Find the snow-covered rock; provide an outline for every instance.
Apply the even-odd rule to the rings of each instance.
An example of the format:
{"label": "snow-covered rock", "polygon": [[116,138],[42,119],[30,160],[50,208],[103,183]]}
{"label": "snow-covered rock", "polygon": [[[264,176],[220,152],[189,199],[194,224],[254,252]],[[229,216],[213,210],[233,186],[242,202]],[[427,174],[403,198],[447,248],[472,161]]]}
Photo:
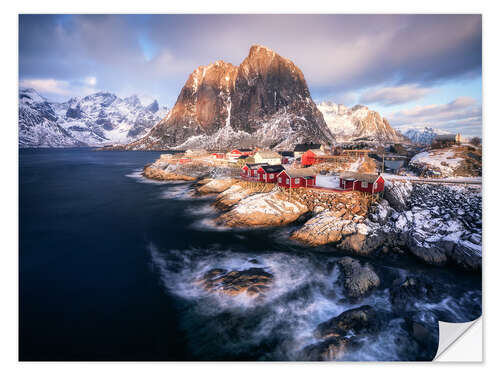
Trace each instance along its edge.
{"label": "snow-covered rock", "polygon": [[217,219],[217,223],[229,226],[243,227],[252,226],[272,226],[285,225],[295,221],[300,216],[309,211],[307,206],[295,200],[288,200],[275,188],[272,192],[266,193],[254,194],[243,199],[229,211],[223,214]]}
{"label": "snow-covered rock", "polygon": [[144,102],[136,95],[121,99],[114,94],[100,92],[81,98],[73,98],[63,103],[56,103],[50,102],[33,89],[28,88],[19,90],[19,143],[20,147],[53,147],[94,146],[112,144],[120,144],[133,141],[143,136],[167,114],[167,109],[159,106],[156,100]]}

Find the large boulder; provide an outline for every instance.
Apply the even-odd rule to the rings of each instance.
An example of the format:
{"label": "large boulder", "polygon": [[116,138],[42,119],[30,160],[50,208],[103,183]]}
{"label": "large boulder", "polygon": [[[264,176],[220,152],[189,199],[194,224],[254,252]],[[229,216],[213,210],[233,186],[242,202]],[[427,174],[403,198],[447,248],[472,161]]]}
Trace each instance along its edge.
{"label": "large boulder", "polygon": [[262,193],[249,196],[241,200],[233,208],[216,219],[216,224],[237,227],[262,226],[274,226],[285,225],[295,221],[302,215],[308,211],[308,207],[298,201],[293,199],[289,199],[283,194],[276,190],[268,193]]}
{"label": "large boulder", "polygon": [[370,264],[362,265],[359,261],[349,257],[344,257],[338,261],[342,274],[342,281],[346,297],[356,299],[366,295],[369,292],[380,285],[380,279]]}
{"label": "large boulder", "polygon": [[365,305],[360,307],[345,311],[339,315],[329,320],[318,325],[313,334],[319,339],[326,339],[332,337],[344,337],[348,335],[371,334],[376,333],[381,329],[380,321],[374,308],[368,305]]}
{"label": "large boulder", "polygon": [[349,340],[345,338],[337,337],[332,337],[328,339],[315,344],[310,345],[305,348],[304,349],[300,359],[311,361],[330,361],[342,359],[346,353],[348,349],[349,344]]}
{"label": "large boulder", "polygon": [[409,201],[413,188],[413,184],[409,182],[385,181],[384,198],[389,202],[390,206],[398,211],[405,211],[408,207]]}
{"label": "large boulder", "polygon": [[224,178],[222,179],[214,179],[210,180],[206,183],[197,188],[197,192],[201,194],[209,194],[220,193],[226,190],[235,184],[238,180],[231,178]]}
{"label": "large boulder", "polygon": [[273,275],[261,268],[254,267],[249,269],[228,271],[228,270],[216,268],[205,273],[199,281],[205,290],[212,292],[222,293],[227,295],[234,296],[244,293],[250,296],[255,297],[262,295],[268,290],[273,280]]}
{"label": "large boulder", "polygon": [[146,166],[143,170],[144,177],[151,179],[160,181],[177,180],[193,181],[197,179],[191,176],[170,172],[164,169],[159,168],[152,166]]}

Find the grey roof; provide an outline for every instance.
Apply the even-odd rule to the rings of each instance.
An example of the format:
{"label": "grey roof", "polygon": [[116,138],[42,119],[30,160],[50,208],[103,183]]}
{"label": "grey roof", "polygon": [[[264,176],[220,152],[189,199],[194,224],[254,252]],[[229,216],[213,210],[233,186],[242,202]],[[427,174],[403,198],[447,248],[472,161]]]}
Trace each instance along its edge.
{"label": "grey roof", "polygon": [[261,168],[267,173],[278,173],[285,169],[282,165],[265,165]]}
{"label": "grey roof", "polygon": [[373,183],[379,178],[379,175],[375,174],[370,174],[354,172],[344,172],[340,174],[340,178],[344,179],[345,180],[355,180]]}
{"label": "grey roof", "polygon": [[297,144],[294,149],[295,152],[300,152],[304,151],[304,152],[310,149],[320,149],[321,145],[320,144],[308,143],[304,143],[300,144]]}

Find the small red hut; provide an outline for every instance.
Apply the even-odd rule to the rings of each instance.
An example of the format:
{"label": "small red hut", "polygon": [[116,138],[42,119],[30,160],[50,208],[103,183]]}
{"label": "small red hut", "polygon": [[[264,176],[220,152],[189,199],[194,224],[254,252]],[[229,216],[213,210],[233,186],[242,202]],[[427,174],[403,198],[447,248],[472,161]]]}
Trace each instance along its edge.
{"label": "small red hut", "polygon": [[246,177],[259,178],[258,172],[257,172],[260,167],[269,165],[266,163],[246,163],[242,168],[241,177]]}
{"label": "small red hut", "polygon": [[311,149],[307,151],[301,156],[301,164],[304,166],[309,166],[320,163],[326,162],[336,158],[334,155],[331,155],[327,154],[321,150],[311,150]]}
{"label": "small red hut", "polygon": [[290,188],[307,187],[311,187],[315,186],[316,181],[316,177],[315,173],[307,168],[301,169],[292,169],[284,170],[278,174],[278,185],[282,187]]}
{"label": "small red hut", "polygon": [[265,165],[260,167],[257,171],[257,172],[259,176],[259,181],[262,181],[268,183],[276,183],[279,173],[283,171],[284,167],[281,165]]}
{"label": "small red hut", "polygon": [[385,181],[381,175],[373,174],[368,174],[352,172],[345,172],[340,175],[340,188],[347,190],[353,190],[362,192],[373,193],[371,194],[380,192],[384,190],[384,183]]}

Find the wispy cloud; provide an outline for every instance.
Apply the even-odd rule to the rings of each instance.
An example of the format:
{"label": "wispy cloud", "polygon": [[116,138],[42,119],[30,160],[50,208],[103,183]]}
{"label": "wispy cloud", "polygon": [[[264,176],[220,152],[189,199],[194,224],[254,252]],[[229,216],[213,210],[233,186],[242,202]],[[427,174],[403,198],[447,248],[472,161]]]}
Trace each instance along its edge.
{"label": "wispy cloud", "polygon": [[20,81],[20,86],[26,88],[33,88],[42,93],[46,94],[67,95],[71,95],[70,87],[69,82],[60,80],[50,79],[25,79]]}
{"label": "wispy cloud", "polygon": [[410,85],[404,85],[389,87],[383,87],[374,89],[370,89],[362,94],[360,98],[360,103],[367,104],[377,103],[384,106],[388,106],[411,102],[423,98],[432,91],[432,89],[418,86],[417,84],[412,84]]}
{"label": "wispy cloud", "polygon": [[417,106],[392,113],[387,117],[391,124],[401,130],[416,127],[429,126],[445,130],[457,131],[467,135],[477,135],[481,134],[482,120],[482,106],[475,99],[468,97],[460,97],[448,103],[444,104],[437,104],[422,106]]}

